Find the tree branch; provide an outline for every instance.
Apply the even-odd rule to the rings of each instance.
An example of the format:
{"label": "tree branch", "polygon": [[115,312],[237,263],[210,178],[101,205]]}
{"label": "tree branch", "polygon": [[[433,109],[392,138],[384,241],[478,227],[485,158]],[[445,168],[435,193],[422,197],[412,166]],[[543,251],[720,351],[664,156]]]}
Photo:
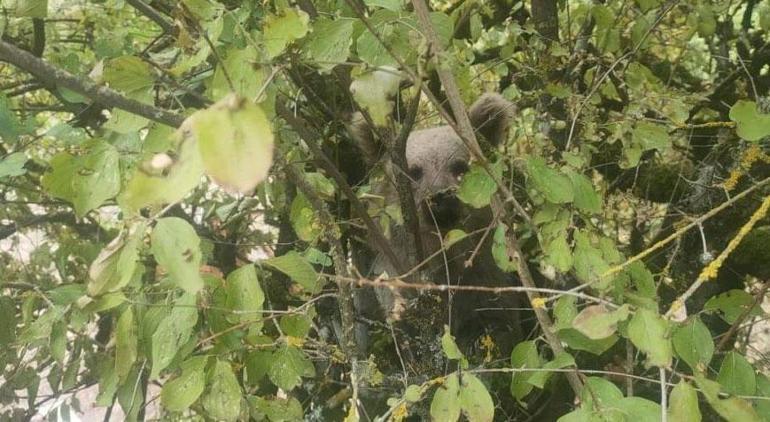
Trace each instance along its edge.
{"label": "tree branch", "polygon": [[130,99],[116,91],[107,87],[99,85],[90,80],[73,75],[66,71],[51,65],[29,53],[5,41],[0,41],[0,60],[8,62],[33,75],[49,88],[59,86],[69,89],[105,106],[117,108],[166,125],[177,127],[183,122],[184,116]]}
{"label": "tree branch", "polygon": [[558,15],[557,0],[532,0],[531,9],[532,17],[536,31],[550,43],[559,41]]}
{"label": "tree branch", "polygon": [[279,102],[276,106],[276,111],[297,133],[304,140],[319,163],[324,169],[335,181],[350,202],[354,210],[363,221],[378,248],[388,259],[393,266],[401,273],[408,271],[406,265],[400,260],[391,247],[390,243],[379,228],[369,216],[365,207],[358,198],[339,170],[319,146],[320,140],[316,134],[308,128],[305,122],[300,118],[293,115],[290,110],[286,109],[284,104]]}
{"label": "tree branch", "polygon": [[163,31],[170,34],[174,34],[176,30],[175,26],[157,11],[142,0],[126,0],[126,2],[138,11],[161,27]]}
{"label": "tree branch", "polygon": [[[350,277],[347,260],[343,254],[343,249],[338,235],[339,229],[323,201],[304,177],[291,163],[286,163],[285,170],[288,177],[306,197],[316,211],[320,222],[323,228],[322,235],[325,241],[329,244],[336,274],[345,277]],[[358,361],[357,344],[355,336],[356,316],[352,286],[348,284],[340,284],[339,288],[338,301],[340,309],[342,330],[341,346],[351,366],[350,376],[353,393],[351,401],[353,407],[358,405]]]}
{"label": "tree branch", "polygon": [[[453,76],[449,69],[443,66],[437,66],[437,71],[456,119],[458,134],[467,140],[474,156],[483,157],[482,153],[466,110]],[[433,53],[435,57],[439,57],[443,54],[443,50],[431,22],[428,9],[424,0],[412,0],[416,14]],[[522,284],[528,288],[535,288],[536,286],[527,266],[524,256],[520,249],[514,231],[511,229],[506,239],[509,247],[518,258],[518,271]],[[555,354],[563,352],[563,348],[560,341],[553,331],[553,324],[548,314],[542,306],[533,306],[537,319],[541,326],[549,345]],[[575,394],[579,396],[583,386],[577,374],[571,372],[567,374],[567,378]],[[539,296],[529,291],[527,294],[531,302]],[[499,207],[502,212],[502,204],[493,204],[493,208]]]}

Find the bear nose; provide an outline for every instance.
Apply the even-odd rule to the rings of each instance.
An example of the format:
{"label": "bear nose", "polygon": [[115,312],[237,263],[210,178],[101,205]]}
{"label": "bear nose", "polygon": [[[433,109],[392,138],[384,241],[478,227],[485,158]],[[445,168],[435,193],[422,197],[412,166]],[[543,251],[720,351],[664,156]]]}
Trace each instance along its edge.
{"label": "bear nose", "polygon": [[456,195],[454,190],[445,190],[434,194],[431,197],[431,202],[439,206],[445,205],[453,200],[456,200]]}

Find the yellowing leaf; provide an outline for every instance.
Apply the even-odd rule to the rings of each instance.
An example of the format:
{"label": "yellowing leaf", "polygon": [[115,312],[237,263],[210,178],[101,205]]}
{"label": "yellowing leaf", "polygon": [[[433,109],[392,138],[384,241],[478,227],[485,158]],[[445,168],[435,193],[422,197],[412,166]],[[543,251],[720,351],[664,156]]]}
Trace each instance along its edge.
{"label": "yellowing leaf", "polygon": [[459,400],[459,380],[457,374],[453,373],[446,378],[443,384],[438,386],[431,402],[430,413],[432,420],[439,421],[453,422],[459,419],[461,410]]}
{"label": "yellowing leaf", "polygon": [[668,410],[668,418],[673,421],[690,422],[701,422],[701,414],[698,403],[697,391],[686,381],[683,378],[672,390],[670,396],[670,402]]}
{"label": "yellowing leaf", "polygon": [[388,117],[392,111],[394,103],[392,99],[398,91],[401,76],[398,71],[392,68],[381,68],[384,70],[377,70],[360,75],[354,79],[350,86],[351,91],[355,100],[367,111],[371,118],[373,123],[378,126],[386,126]]}
{"label": "yellowing leaf", "polygon": [[273,134],[271,125],[264,113],[258,106],[232,95],[225,98],[208,109],[197,112],[189,118],[192,132],[198,143],[198,146],[206,172],[213,180],[227,189],[243,193],[248,192],[266,178],[272,162],[273,152]]}
{"label": "yellowing leaf", "polygon": [[462,412],[469,422],[491,422],[494,418],[494,403],[485,385],[472,373],[462,373],[461,384],[459,396],[459,401]]}
{"label": "yellowing leaf", "polygon": [[89,279],[87,291],[90,296],[97,296],[105,293],[117,291],[129,283],[137,267],[137,262],[139,257],[138,248],[146,227],[143,223],[129,228],[125,229],[103,249],[92,263],[89,269]]}
{"label": "yellowing leaf", "polygon": [[616,332],[618,322],[623,321],[629,317],[629,309],[628,305],[624,305],[618,309],[610,312],[603,304],[586,307],[576,316],[572,323],[573,327],[592,340],[597,340],[607,338]]}
{"label": "yellowing leaf", "polygon": [[309,17],[306,13],[300,10],[292,8],[286,8],[281,16],[270,15],[265,18],[264,27],[264,43],[269,57],[272,58],[283,52],[290,43],[305,36],[308,30]]}
{"label": "yellowing leaf", "polygon": [[735,103],[731,108],[729,114],[730,119],[736,123],[738,136],[748,141],[758,141],[770,134],[770,114],[760,113],[755,102],[750,101],[740,100]]}
{"label": "yellowing leaf", "polygon": [[158,154],[138,166],[118,200],[122,207],[131,212],[135,212],[145,207],[177,202],[186,196],[188,192],[198,185],[203,174],[203,165],[196,141],[185,134],[190,124],[185,124],[173,135],[177,149],[172,156],[165,154]]}

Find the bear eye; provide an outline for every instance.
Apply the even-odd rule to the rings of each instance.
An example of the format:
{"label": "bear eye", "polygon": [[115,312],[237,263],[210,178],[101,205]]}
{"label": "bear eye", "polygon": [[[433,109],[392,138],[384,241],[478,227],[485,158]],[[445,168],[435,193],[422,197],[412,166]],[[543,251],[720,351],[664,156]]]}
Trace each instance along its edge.
{"label": "bear eye", "polygon": [[458,177],[458,178],[465,174],[469,169],[469,168],[468,164],[464,161],[454,161],[450,166],[450,172],[451,172],[453,176]]}
{"label": "bear eye", "polygon": [[409,177],[414,181],[416,181],[420,180],[423,175],[423,171],[421,167],[417,166],[412,166],[414,167],[409,168],[408,173]]}

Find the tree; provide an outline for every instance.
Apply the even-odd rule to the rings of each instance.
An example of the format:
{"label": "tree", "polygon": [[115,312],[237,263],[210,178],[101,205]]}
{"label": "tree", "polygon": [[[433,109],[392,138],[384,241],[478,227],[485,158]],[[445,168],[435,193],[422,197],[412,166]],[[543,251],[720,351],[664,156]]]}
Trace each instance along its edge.
{"label": "tree", "polygon": [[[87,407],[120,408],[127,419],[144,419],[150,407],[164,418],[323,420],[423,417],[439,420],[629,420],[636,418],[684,421],[720,416],[731,421],[765,420],[770,412],[769,362],[754,351],[768,345],[755,328],[767,314],[761,307],[767,293],[770,180],[768,89],[770,6],[764,2],[703,0],[426,2],[381,0],[239,2],[228,0],[5,0],[0,21],[0,264],[1,418],[23,420],[49,409],[52,417]],[[395,240],[390,229],[400,225],[420,233],[408,172],[370,168],[348,130],[357,113],[374,128],[374,140],[395,169],[407,170],[406,137],[415,128],[448,123],[469,149],[473,163],[458,187],[465,202],[495,211],[486,233],[465,233],[460,226],[446,234],[443,248],[477,235],[489,236],[499,265],[515,273],[519,283],[504,287],[443,285],[419,270],[426,253],[417,237]],[[510,313],[522,319],[522,338],[508,350],[493,333],[459,345],[442,312],[449,291],[493,295],[527,294],[529,309]],[[499,92],[518,107],[508,141],[494,149],[477,140],[465,107],[486,90]],[[374,285],[424,293],[411,321],[369,321],[356,306],[356,288]],[[368,277],[374,257],[387,259],[399,273]],[[392,203],[375,195],[384,182],[399,187]],[[99,388],[95,403],[77,403],[77,391]],[[369,348],[363,354],[356,329],[369,323]]]}

